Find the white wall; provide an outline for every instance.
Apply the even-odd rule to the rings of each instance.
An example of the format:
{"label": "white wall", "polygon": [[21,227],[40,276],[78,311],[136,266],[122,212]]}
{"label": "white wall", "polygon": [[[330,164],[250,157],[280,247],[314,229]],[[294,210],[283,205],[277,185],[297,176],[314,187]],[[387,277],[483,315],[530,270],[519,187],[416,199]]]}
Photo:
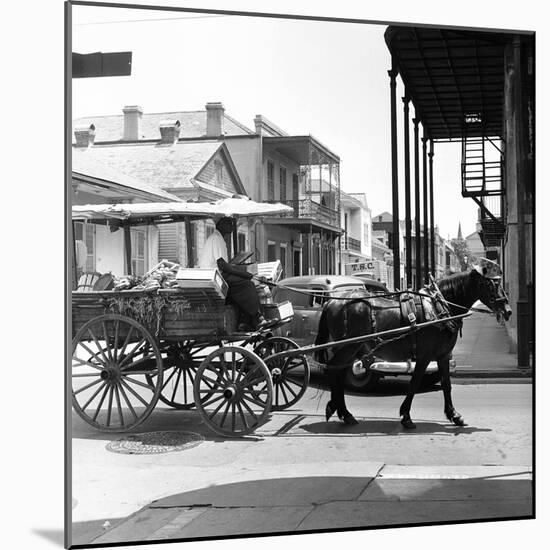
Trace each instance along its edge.
{"label": "white wall", "polygon": [[124,233],[122,228],[112,234],[109,228],[101,225],[96,225],[96,270],[102,274],[109,272],[116,276],[120,276],[124,274]]}
{"label": "white wall", "polygon": [[[107,226],[96,225],[96,270],[101,273],[111,272],[115,276],[121,276],[126,274],[125,266],[124,237],[124,233],[122,228],[112,234]],[[145,267],[146,271],[158,263],[158,238],[159,232],[157,227],[146,227],[147,236],[146,239],[148,249],[146,252],[147,264]]]}

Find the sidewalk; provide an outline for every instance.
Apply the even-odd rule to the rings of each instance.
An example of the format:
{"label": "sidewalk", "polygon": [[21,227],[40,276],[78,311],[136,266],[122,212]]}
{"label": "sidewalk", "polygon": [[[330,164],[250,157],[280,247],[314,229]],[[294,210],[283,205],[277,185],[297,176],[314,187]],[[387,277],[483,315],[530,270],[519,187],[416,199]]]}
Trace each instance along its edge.
{"label": "sidewalk", "polygon": [[201,538],[218,536],[262,534],[391,525],[505,518],[527,518],[533,515],[531,468],[495,466],[404,466],[375,463],[357,463],[354,476],[343,474],[334,469],[322,478],[295,472],[296,477],[266,476],[266,472],[258,471],[200,489],[178,494],[155,501],[137,512],[93,537],[92,544]]}
{"label": "sidewalk", "polygon": [[524,378],[531,379],[532,369],[518,369],[517,355],[510,352],[510,340],[505,328],[497,323],[495,317],[477,312],[464,319],[462,335],[458,340],[453,352],[453,357],[456,362],[456,370],[453,374],[454,377],[467,377]]}

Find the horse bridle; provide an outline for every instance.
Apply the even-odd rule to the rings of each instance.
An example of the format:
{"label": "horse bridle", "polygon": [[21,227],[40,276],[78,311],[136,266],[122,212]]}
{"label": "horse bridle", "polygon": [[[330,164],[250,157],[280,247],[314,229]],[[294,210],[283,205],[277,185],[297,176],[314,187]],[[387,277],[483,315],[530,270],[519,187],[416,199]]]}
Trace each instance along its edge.
{"label": "horse bridle", "polygon": [[[494,310],[503,309],[503,305],[509,302],[508,296],[500,284],[500,278],[494,278],[484,277],[483,285],[488,285],[491,289],[491,298],[489,301],[490,308]],[[498,294],[500,289],[501,295]]]}

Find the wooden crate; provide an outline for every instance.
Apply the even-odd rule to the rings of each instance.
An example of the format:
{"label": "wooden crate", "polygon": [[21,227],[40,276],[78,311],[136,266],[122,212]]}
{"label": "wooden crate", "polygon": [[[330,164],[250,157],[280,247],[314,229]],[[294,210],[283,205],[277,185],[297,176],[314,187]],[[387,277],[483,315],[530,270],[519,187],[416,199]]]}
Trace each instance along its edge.
{"label": "wooden crate", "polygon": [[212,297],[214,299],[223,300],[227,297],[228,286],[218,269],[180,268],[177,273],[176,280],[180,289],[188,292],[197,291],[201,292],[206,296]]}

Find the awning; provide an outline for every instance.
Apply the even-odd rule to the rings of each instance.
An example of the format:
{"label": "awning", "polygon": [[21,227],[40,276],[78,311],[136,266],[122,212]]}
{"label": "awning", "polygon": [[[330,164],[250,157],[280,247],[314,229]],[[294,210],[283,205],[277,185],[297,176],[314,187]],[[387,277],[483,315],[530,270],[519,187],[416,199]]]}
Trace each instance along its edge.
{"label": "awning", "polygon": [[186,219],[198,219],[213,218],[218,216],[239,217],[253,217],[276,216],[293,212],[292,208],[279,203],[259,203],[246,198],[226,198],[211,203],[203,202],[181,202],[149,203],[85,205],[73,205],[72,210],[72,220],[86,220],[98,223],[105,223],[110,220],[119,222],[119,225],[140,225],[156,223],[165,223],[182,221]]}
{"label": "awning", "polygon": [[468,124],[468,136],[503,136],[504,60],[505,45],[511,41],[513,34],[505,33],[411,27],[389,26],[385,33],[385,41],[395,61],[402,80],[415,108],[416,115],[420,120],[429,137],[435,140],[461,139]]}

